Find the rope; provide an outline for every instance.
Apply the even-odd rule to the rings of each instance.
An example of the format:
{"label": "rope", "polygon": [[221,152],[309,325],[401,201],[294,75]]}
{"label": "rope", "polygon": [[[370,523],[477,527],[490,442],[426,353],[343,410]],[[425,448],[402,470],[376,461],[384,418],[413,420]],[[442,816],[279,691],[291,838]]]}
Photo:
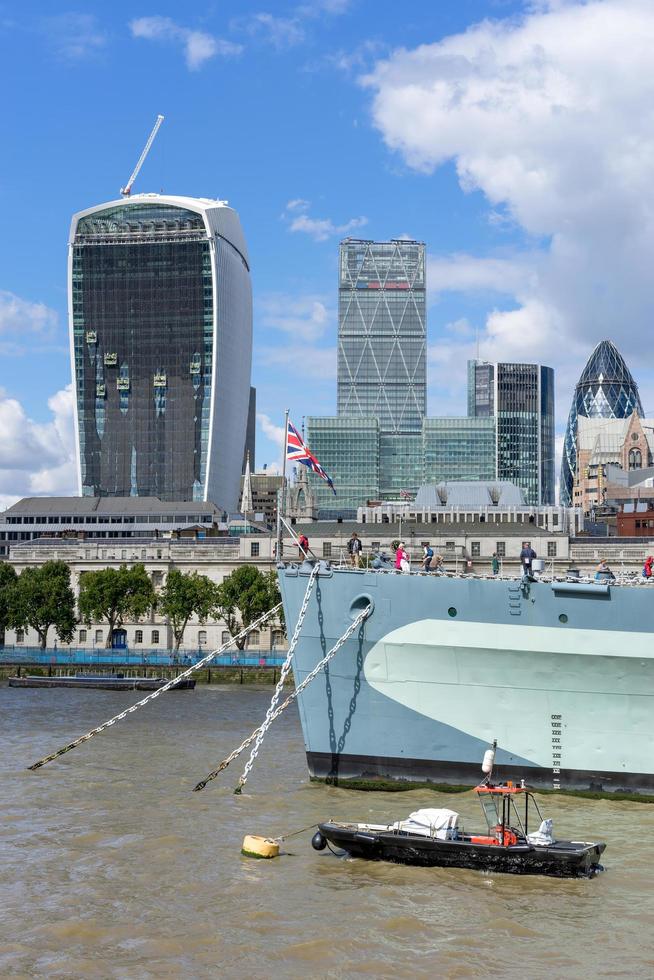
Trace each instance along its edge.
{"label": "rope", "polygon": [[292,661],[307,611],[311,592],[318,573],[319,565],[315,564],[313,568],[308,582],[301,608],[286,658],[281,670],[279,679],[272,697],[263,723],[256,737],[255,744],[234,792],[240,794],[254,764],[264,737],[272,722],[272,716],[282,694],[286,678],[290,670]]}
{"label": "rope", "polygon": [[284,841],[292,837],[297,836],[309,830],[319,826],[320,825],[316,823],[303,828],[299,830],[272,838],[271,839],[275,841],[280,842]]}
{"label": "rope", "polygon": [[278,604],[220,647],[210,652],[194,665],[190,667],[158,689],[124,711],[49,755],[30,765],[28,769],[35,770],[54,760],[100,733],[170,689],[180,681],[200,669],[215,657],[220,655],[234,643],[262,624],[278,612],[282,604]]}
{"label": "rope", "polygon": [[[271,715],[270,722],[274,721],[288,706],[296,700],[299,695],[333,657],[357,628],[361,625],[370,612],[372,607],[368,605],[361,612],[335,644],[307,676],[304,680],[286,700]],[[208,783],[214,779],[255,740],[263,726],[259,726],[240,745],[200,782],[194,787],[194,793],[202,790]]]}

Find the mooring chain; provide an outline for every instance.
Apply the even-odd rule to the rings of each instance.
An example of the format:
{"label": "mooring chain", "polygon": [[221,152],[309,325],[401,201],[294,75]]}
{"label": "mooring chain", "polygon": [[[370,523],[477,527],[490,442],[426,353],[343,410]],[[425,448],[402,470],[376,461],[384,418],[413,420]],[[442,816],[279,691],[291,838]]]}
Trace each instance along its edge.
{"label": "mooring chain", "polygon": [[[274,721],[292,703],[296,700],[299,695],[335,655],[370,613],[372,608],[370,604],[361,611],[345,632],[302,682],[272,714],[270,721]],[[207,784],[218,776],[236,758],[255,741],[263,725],[253,731],[240,745],[200,782],[194,787],[194,792],[202,790]]]}
{"label": "mooring chain", "polygon": [[263,723],[256,737],[256,741],[234,793],[240,793],[247,780],[250,771],[258,754],[263,739],[272,721],[272,716],[281,696],[287,676],[290,670],[293,657],[308,608],[311,592],[320,567],[316,563],[313,568],[308,582],[300,612],[285,661],[281,669],[280,677],[272,697]]}
{"label": "mooring chain", "polygon": [[28,767],[31,770],[35,770],[59,757],[112,726],[116,723],[170,689],[182,680],[201,668],[215,657],[220,655],[236,642],[261,625],[278,612],[283,603],[279,603],[217,649],[213,650],[196,663],[143,699],[109,720]]}

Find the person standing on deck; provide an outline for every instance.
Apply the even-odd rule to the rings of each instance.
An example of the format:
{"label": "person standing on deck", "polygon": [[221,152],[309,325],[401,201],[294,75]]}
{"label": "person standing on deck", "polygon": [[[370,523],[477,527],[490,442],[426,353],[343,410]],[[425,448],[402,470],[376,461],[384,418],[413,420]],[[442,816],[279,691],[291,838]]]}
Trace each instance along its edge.
{"label": "person standing on deck", "polygon": [[354,567],[360,567],[360,557],[362,549],[362,543],[356,532],[354,530],[347,544],[347,548],[350,558],[351,565]]}
{"label": "person standing on deck", "polygon": [[496,552],[493,552],[491,564],[492,572],[493,576],[498,576],[500,568],[500,564],[499,559]]}
{"label": "person standing on deck", "polygon": [[520,558],[522,565],[523,573],[530,576],[532,569],[532,560],[538,556],[532,547],[529,541],[523,541],[522,545],[522,549],[520,553]]}
{"label": "person standing on deck", "polygon": [[308,558],[309,548],[309,541],[306,535],[303,532],[298,539],[298,558],[301,563],[305,558]]}
{"label": "person standing on deck", "polygon": [[405,549],[403,541],[399,543],[396,553],[395,568],[403,573],[410,573],[410,561],[408,552]]}
{"label": "person standing on deck", "polygon": [[424,546],[422,567],[424,571],[429,572],[431,569],[431,563],[433,559],[434,555],[433,550],[428,542]]}

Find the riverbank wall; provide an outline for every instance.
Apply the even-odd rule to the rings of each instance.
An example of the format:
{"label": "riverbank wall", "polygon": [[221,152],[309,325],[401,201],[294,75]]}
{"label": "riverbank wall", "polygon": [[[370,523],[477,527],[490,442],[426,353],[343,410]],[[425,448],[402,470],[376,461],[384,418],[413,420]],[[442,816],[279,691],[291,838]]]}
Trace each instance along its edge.
{"label": "riverbank wall", "polygon": [[[31,675],[48,677],[67,676],[84,673],[100,676],[108,676],[119,674],[129,677],[135,676],[153,678],[163,677],[167,680],[178,677],[183,671],[184,667],[168,667],[164,666],[148,667],[122,666],[114,663],[111,668],[89,667],[83,670],[71,666],[34,664],[23,662],[19,664],[0,664],[0,684],[6,684],[8,677]],[[280,677],[280,666],[245,666],[231,665],[206,667],[194,672],[191,676],[198,684],[213,685],[217,684],[232,685],[275,685]],[[292,687],[292,675],[288,675],[287,684]]]}

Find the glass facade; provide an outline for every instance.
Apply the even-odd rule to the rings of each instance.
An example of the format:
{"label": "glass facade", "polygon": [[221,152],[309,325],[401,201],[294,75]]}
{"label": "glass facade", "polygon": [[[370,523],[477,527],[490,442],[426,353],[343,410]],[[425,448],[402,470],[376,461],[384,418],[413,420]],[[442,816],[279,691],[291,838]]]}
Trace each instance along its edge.
{"label": "glass facade", "polygon": [[468,414],[476,418],[495,418],[497,446],[496,478],[513,482],[524,490],[527,503],[534,505],[555,503],[554,371],[550,368],[534,364],[501,362],[493,363],[471,361],[468,365]]}
{"label": "glass facade", "polygon": [[356,515],[356,509],[369,499],[379,499],[380,489],[380,447],[379,424],[377,418],[319,417],[309,416],[306,421],[306,442],[334,482],[336,496],[323,480],[311,473],[309,475],[320,517]]}
{"label": "glass facade", "polygon": [[[73,221],[70,256],[71,338],[73,349],[82,494],[92,496],[156,496],[164,500],[213,500],[212,487],[222,499],[215,501],[227,509],[236,508],[250,392],[251,318],[248,314],[249,272],[244,257],[234,264],[234,246],[214,234],[203,207],[179,207],[149,194],[144,201],[129,200],[87,211]],[[225,405],[212,388],[218,375],[214,361],[219,350],[228,353],[242,335],[242,349],[232,356],[231,372],[248,386],[229,411],[238,430],[238,462],[232,475],[232,452],[221,453],[221,472],[208,473],[219,439],[210,445],[218,404]],[[236,274],[240,305],[229,301],[230,281]],[[221,363],[221,376],[229,366]]]}
{"label": "glass facade", "polygon": [[479,363],[475,361],[468,361],[468,416],[473,417],[491,417],[495,415],[494,396],[494,376],[495,368],[493,363]]}
{"label": "glass facade", "polygon": [[540,451],[541,456],[540,465],[541,478],[540,503],[544,505],[552,505],[556,504],[555,449],[555,389],[554,370],[548,367],[540,367],[540,422],[541,428]]}
{"label": "glass facade", "polygon": [[380,437],[380,500],[397,500],[401,495],[402,490],[414,495],[421,483],[422,467],[422,432],[398,434],[381,432]]}
{"label": "glass facade", "polygon": [[426,418],[423,425],[422,444],[423,466],[422,483],[431,484],[452,481],[471,481],[493,480],[496,476],[496,435],[494,418],[442,418]]}
{"label": "glass facade", "polygon": [[347,240],[340,244],[338,357],[337,366],[337,412],[339,416],[374,416],[379,419],[380,431],[388,433],[419,432],[426,409],[426,316],[425,293],[425,248],[423,243],[407,241],[378,242]]}
{"label": "glass facade", "polygon": [[625,418],[637,411],[642,419],[644,414],[637,386],[622,356],[611,341],[606,340],[598,344],[588,361],[576,386],[565,432],[559,493],[561,506],[572,506],[573,487],[577,465],[576,441],[579,415],[590,418]]}

